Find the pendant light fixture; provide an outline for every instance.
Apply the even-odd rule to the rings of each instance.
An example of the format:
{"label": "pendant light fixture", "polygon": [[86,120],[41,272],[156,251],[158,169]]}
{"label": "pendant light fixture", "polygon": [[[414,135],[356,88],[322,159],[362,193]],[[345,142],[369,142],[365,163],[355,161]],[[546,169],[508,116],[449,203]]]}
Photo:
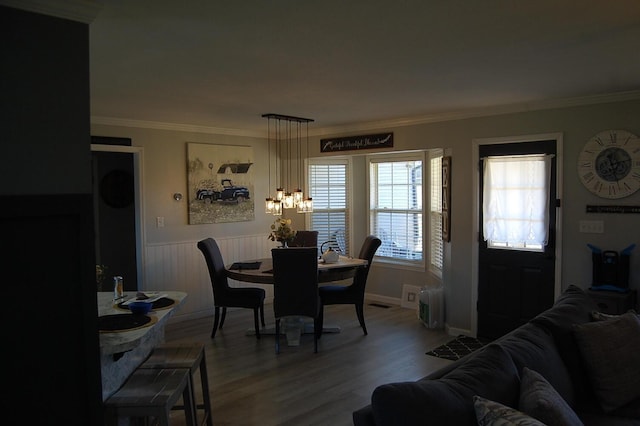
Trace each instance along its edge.
{"label": "pendant light fixture", "polygon": [[[305,198],[302,190],[304,177],[303,159],[308,157],[308,123],[315,121],[311,119],[270,113],[261,115],[268,120],[269,182],[269,188],[271,188],[271,165],[274,165],[275,178],[277,186],[275,196],[265,198],[265,212],[276,215],[281,215],[284,209],[291,209],[296,208],[299,213],[313,212],[313,203],[311,198]],[[303,124],[306,128],[306,146],[305,155],[302,154],[302,142]],[[281,159],[286,158],[286,168],[282,167]],[[297,185],[295,190],[291,191],[294,178]],[[295,176],[293,176],[292,164],[295,163]],[[272,146],[272,141],[276,145],[274,150]],[[272,162],[272,155],[275,160]]]}

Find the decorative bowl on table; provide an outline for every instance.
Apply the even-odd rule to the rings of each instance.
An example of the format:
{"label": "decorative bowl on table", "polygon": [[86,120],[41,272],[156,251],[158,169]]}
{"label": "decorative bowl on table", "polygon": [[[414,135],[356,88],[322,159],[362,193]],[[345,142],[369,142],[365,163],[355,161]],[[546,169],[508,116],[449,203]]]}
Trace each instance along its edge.
{"label": "decorative bowl on table", "polygon": [[128,306],[129,310],[135,315],[144,315],[150,312],[152,308],[152,303],[144,301],[134,301],[128,304]]}

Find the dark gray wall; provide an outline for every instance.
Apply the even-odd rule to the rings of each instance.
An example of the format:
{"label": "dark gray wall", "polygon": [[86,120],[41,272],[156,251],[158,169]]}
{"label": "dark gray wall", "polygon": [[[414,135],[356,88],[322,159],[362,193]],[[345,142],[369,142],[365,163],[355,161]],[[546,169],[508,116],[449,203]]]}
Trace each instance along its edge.
{"label": "dark gray wall", "polygon": [[0,6],[1,69],[0,88],[0,127],[2,131],[2,155],[0,159],[0,243],[2,250],[3,291],[6,297],[3,309],[3,347],[5,354],[5,395],[2,399],[3,411],[19,415],[22,424],[102,425],[100,375],[91,194],[88,25]]}

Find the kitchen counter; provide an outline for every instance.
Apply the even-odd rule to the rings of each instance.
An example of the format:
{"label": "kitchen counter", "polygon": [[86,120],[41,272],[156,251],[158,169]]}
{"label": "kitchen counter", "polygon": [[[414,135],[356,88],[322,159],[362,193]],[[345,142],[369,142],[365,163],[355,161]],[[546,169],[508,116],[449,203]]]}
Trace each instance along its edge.
{"label": "kitchen counter", "polygon": [[[148,315],[152,320],[149,324],[140,328],[125,331],[105,332],[100,332],[100,348],[103,400],[119,389],[129,376],[148,356],[156,345],[163,343],[166,323],[173,313],[183,302],[187,295],[183,292],[173,291],[163,291],[159,293],[175,301],[172,305],[165,308],[154,309]],[[113,298],[113,292],[97,292],[98,316],[122,314],[130,315],[129,311],[118,307]],[[135,292],[125,292],[125,300],[135,297]]]}

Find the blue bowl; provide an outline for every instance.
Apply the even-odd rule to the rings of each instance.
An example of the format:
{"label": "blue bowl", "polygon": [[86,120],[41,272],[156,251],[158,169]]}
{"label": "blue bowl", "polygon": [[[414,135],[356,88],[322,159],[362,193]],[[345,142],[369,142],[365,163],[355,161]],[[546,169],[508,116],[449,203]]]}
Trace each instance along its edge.
{"label": "blue bowl", "polygon": [[128,306],[130,310],[133,314],[140,315],[144,315],[150,312],[152,307],[152,303],[147,302],[143,301],[133,301],[135,302],[131,302]]}

